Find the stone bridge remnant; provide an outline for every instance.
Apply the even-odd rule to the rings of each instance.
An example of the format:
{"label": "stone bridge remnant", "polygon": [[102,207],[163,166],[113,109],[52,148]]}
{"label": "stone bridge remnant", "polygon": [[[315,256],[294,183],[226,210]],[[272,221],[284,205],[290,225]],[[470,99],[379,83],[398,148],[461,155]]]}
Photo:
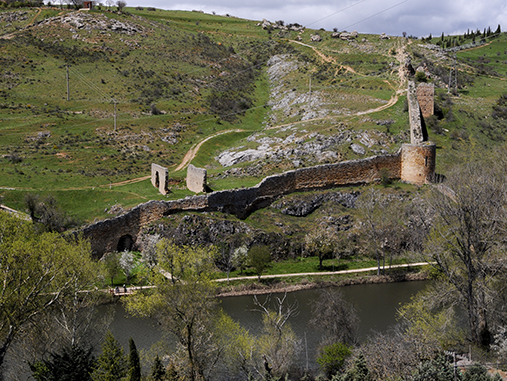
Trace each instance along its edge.
{"label": "stone bridge remnant", "polygon": [[151,167],[151,181],[152,185],[158,189],[161,194],[166,195],[168,192],[168,169],[152,162]]}
{"label": "stone bridge remnant", "polygon": [[194,165],[190,164],[187,169],[187,176],[186,180],[187,188],[191,191],[195,193],[205,193],[207,185],[206,186],[207,180],[207,173],[206,169],[200,168],[195,167]]}
{"label": "stone bridge remnant", "polygon": [[[418,185],[429,183],[433,180],[436,160],[436,145],[428,141],[424,122],[416,95],[414,82],[410,82],[408,88],[408,97],[411,137],[411,144],[403,144],[398,153],[375,156],[359,160],[352,160],[297,169],[266,177],[258,184],[249,188],[219,191],[201,195],[189,196],[183,199],[164,201],[153,200],[139,205],[124,214],[86,226],[81,230],[84,237],[90,240],[92,252],[95,257],[100,257],[105,253],[125,249],[134,250],[143,249],[137,244],[142,227],[166,216],[184,211],[193,211],[198,212],[217,211],[232,214],[243,219],[256,210],[268,206],[278,197],[295,192],[377,182],[386,171],[391,179],[397,179]],[[162,192],[167,183],[167,169],[152,163],[152,183]],[[199,168],[189,167],[187,174],[187,186],[195,180],[200,192],[206,186],[205,175]]]}

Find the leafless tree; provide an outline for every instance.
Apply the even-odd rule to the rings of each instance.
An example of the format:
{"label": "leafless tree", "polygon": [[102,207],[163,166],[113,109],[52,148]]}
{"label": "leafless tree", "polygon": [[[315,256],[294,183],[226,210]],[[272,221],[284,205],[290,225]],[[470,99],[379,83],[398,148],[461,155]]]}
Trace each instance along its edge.
{"label": "leafless tree", "polygon": [[359,325],[359,319],[356,311],[353,305],[344,300],[343,293],[338,289],[320,289],[318,299],[314,300],[312,304],[312,317],[310,324],[323,330],[324,334],[322,345],[328,345],[339,342],[346,344],[356,344]]}
{"label": "leafless tree", "polygon": [[471,342],[487,347],[491,341],[491,329],[490,325],[492,317],[500,312],[493,310],[500,295],[505,294],[499,281],[506,268],[505,254],[506,242],[505,234],[507,225],[506,201],[507,189],[503,171],[495,171],[493,166],[476,163],[470,163],[463,166],[448,176],[445,191],[435,189],[428,201],[427,207],[432,213],[421,213],[427,224],[431,226],[431,232],[425,246],[425,259],[434,262],[435,267],[457,294],[455,302],[460,304],[466,312]]}

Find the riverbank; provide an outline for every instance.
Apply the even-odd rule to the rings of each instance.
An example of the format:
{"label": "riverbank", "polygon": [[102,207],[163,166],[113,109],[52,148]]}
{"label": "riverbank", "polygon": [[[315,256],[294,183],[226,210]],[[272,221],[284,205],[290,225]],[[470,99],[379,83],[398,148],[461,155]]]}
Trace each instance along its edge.
{"label": "riverbank", "polygon": [[[390,269],[386,269],[387,275],[379,275],[363,274],[376,270],[376,268],[360,269],[349,271],[329,273],[283,274],[277,277],[263,277],[259,280],[255,277],[256,281],[247,283],[238,283],[237,278],[231,278],[228,285],[221,285],[218,294],[219,297],[225,297],[249,295],[258,295],[274,293],[294,292],[304,290],[329,287],[340,287],[353,285],[370,284],[390,283],[414,281],[428,280],[429,276],[428,272],[421,268],[422,264],[417,264],[418,266],[413,265],[409,267],[405,265]],[[291,276],[291,282],[283,280],[282,277]],[[228,280],[220,279],[221,283]],[[249,280],[253,280],[249,276]]]}

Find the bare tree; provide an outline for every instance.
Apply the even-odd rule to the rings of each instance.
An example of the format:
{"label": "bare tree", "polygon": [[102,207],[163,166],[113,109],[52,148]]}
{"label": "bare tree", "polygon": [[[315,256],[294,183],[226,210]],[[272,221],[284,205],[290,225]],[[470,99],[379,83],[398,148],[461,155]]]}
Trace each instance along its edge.
{"label": "bare tree", "polygon": [[444,192],[435,189],[428,201],[427,207],[433,213],[421,213],[421,216],[426,216],[425,224],[431,225],[431,232],[425,248],[425,258],[433,262],[435,267],[457,295],[455,302],[460,304],[466,312],[470,337],[473,343],[484,346],[490,345],[491,339],[491,330],[490,323],[493,315],[500,313],[493,308],[502,290],[498,290],[499,278],[506,268],[505,254],[506,202],[507,190],[503,172],[496,171],[489,165],[470,163],[460,168],[449,176]]}
{"label": "bare tree", "polygon": [[344,300],[343,293],[338,289],[323,289],[319,291],[319,297],[312,302],[312,318],[309,323],[323,330],[324,336],[321,345],[326,345],[333,344],[338,342],[346,344],[356,344],[358,336],[359,320],[357,313],[353,305]]}

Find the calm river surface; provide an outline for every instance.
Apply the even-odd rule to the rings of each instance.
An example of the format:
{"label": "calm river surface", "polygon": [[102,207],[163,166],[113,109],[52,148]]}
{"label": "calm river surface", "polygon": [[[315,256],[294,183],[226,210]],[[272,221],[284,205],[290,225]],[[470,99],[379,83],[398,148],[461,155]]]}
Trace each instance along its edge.
{"label": "calm river surface", "polygon": [[[358,312],[360,320],[360,335],[361,341],[374,331],[384,331],[396,323],[396,310],[401,304],[409,301],[411,297],[429,285],[428,281],[415,281],[410,282],[359,285],[340,287],[346,300],[354,304]],[[129,337],[134,339],[138,348],[149,349],[153,343],[160,341],[164,333],[154,320],[135,318],[128,315],[120,303],[115,305],[116,313],[110,329],[114,335],[127,350]],[[303,290],[287,294],[287,301],[292,302],[297,299],[299,306],[299,314],[289,320],[291,326],[302,341],[303,347],[307,349],[311,368],[315,363],[315,357],[316,349],[323,333],[309,326],[308,322],[311,318],[311,311],[310,302],[318,296],[318,289],[315,290]],[[253,311],[253,296],[238,296],[234,297],[221,298],[221,303],[223,310],[253,334],[260,332],[262,318],[260,313]],[[305,361],[307,352],[303,349],[300,360]],[[265,300],[265,294],[257,297],[261,302]],[[273,294],[272,298],[276,296],[283,296],[283,294]]]}

